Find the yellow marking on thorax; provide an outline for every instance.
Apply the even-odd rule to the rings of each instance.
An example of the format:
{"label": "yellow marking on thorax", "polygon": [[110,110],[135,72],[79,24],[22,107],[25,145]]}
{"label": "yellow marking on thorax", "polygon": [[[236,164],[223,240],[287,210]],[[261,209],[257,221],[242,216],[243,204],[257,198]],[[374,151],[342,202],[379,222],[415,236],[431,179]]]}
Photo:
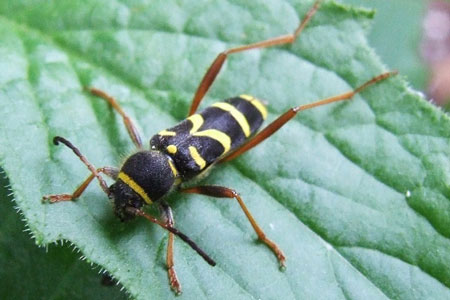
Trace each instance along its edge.
{"label": "yellow marking on thorax", "polygon": [[208,129],[206,130],[200,131],[193,134],[193,136],[202,136],[209,137],[219,142],[223,146],[224,150],[223,154],[222,155],[229,151],[231,146],[231,138],[226,134],[218,130],[214,129]]}
{"label": "yellow marking on thorax", "polygon": [[248,122],[245,116],[237,109],[232,105],[228,103],[224,102],[213,103],[212,107],[217,107],[221,109],[230,113],[232,117],[236,120],[242,129],[246,137],[250,137],[250,127]]}
{"label": "yellow marking on thorax", "polygon": [[118,178],[120,179],[126,184],[143,199],[147,204],[151,204],[153,202],[141,186],[138,184],[131,178],[126,174],[123,172],[119,172]]}
{"label": "yellow marking on thorax", "polygon": [[174,145],[170,145],[166,147],[166,151],[167,149],[168,153],[173,154],[175,154],[177,151],[178,150],[176,146]]}
{"label": "yellow marking on thorax", "polygon": [[253,106],[255,106],[261,114],[264,120],[267,116],[267,110],[265,106],[257,99],[252,96],[244,94],[243,94],[239,96],[239,97],[250,102]]}
{"label": "yellow marking on thorax", "polygon": [[168,162],[174,176],[175,177],[179,176],[178,175],[178,172],[174,164],[171,159],[168,159]]}
{"label": "yellow marking on thorax", "polygon": [[195,114],[187,118],[187,120],[191,121],[193,125],[190,131],[190,134],[192,134],[198,131],[199,127],[200,128],[204,121],[202,116],[198,114]]}
{"label": "yellow marking on thorax", "polygon": [[188,148],[191,156],[195,162],[200,168],[201,171],[206,165],[206,162],[201,156],[198,152],[195,146],[189,146]]}
{"label": "yellow marking on thorax", "polygon": [[158,135],[163,136],[176,136],[176,132],[164,130],[163,130],[159,132]]}

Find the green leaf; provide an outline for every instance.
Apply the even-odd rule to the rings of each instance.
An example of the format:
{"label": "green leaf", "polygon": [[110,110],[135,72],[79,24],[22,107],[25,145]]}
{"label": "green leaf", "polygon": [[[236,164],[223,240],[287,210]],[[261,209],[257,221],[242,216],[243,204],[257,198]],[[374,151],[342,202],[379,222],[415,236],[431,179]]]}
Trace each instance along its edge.
{"label": "green leaf", "polygon": [[390,68],[398,69],[416,89],[424,91],[428,80],[428,69],[421,54],[421,42],[423,30],[423,20],[427,6],[430,1],[419,1],[401,0],[393,1],[375,0],[371,1],[361,0],[342,0],[342,2],[365,7],[375,9],[376,13],[372,27],[368,37],[370,45],[374,47],[377,53]]}
{"label": "green leaf", "polygon": [[[450,121],[448,117],[422,99],[398,76],[368,89],[350,102],[331,105],[304,112],[270,139],[234,162],[216,168],[204,182],[228,186],[237,190],[269,237],[278,243],[287,255],[287,271],[279,272],[275,256],[259,242],[236,202],[230,200],[174,194],[169,200],[174,210],[176,224],[218,262],[213,269],[185,244],[175,239],[175,267],[183,286],[183,299],[281,299],[392,298],[397,299],[450,298],[450,189],[449,150]],[[135,298],[169,299],[175,297],[169,288],[165,265],[167,233],[143,220],[120,223],[114,216],[106,197],[95,183],[75,203],[41,204],[42,194],[71,192],[89,173],[68,148],[51,145],[53,136],[60,135],[70,139],[96,166],[117,165],[134,150],[120,118],[104,102],[83,92],[83,86],[94,86],[111,93],[137,122],[146,138],[184,118],[199,80],[217,53],[229,47],[291,32],[311,5],[312,1],[124,1],[88,0],[80,2],[67,1],[0,1],[0,154],[1,165],[9,178],[15,199],[38,243],[44,244],[63,239],[74,243],[90,261],[109,270]],[[202,107],[221,99],[245,93],[268,100],[270,121],[290,107],[343,92],[384,71],[383,65],[368,46],[365,35],[373,13],[326,1],[295,45],[231,55]]]}
{"label": "green leaf", "polygon": [[[14,211],[11,197],[6,193],[8,189],[0,189],[0,211],[2,211],[2,221],[0,229],[0,266],[0,279],[2,283],[0,287],[0,299],[7,299],[126,299],[125,293],[120,293],[118,287],[101,286],[101,276],[87,264],[78,260],[79,254],[74,253],[67,245],[63,247],[50,246],[46,249],[37,248],[35,244],[24,230],[24,224],[20,219],[20,215]],[[0,177],[0,185],[3,187],[7,185],[7,181]]]}

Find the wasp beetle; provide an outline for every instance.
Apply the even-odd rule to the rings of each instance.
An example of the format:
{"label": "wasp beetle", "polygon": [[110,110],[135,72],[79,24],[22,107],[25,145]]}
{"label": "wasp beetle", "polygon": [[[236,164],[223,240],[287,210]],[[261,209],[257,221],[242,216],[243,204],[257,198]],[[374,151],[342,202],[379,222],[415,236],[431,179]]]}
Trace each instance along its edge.
{"label": "wasp beetle", "polygon": [[[256,146],[274,133],[295,116],[300,111],[338,101],[350,99],[357,93],[369,86],[393,75],[396,72],[386,72],[373,78],[351,91],[312,103],[291,108],[266,127],[258,131],[267,115],[265,103],[249,95],[242,95],[216,103],[196,114],[197,108],[214,81],[224,63],[229,55],[253,49],[293,43],[318,9],[320,1],[316,1],[293,33],[250,44],[228,49],[219,54],[208,69],[199,85],[193,98],[187,118],[171,128],[163,130],[150,139],[150,150],[145,150],[136,127],[114,98],[102,91],[94,88],[87,89],[93,94],[107,101],[121,116],[129,134],[138,151],[128,157],[120,168],[108,167],[96,168],[82,155],[78,149],[67,140],[61,137],[54,137],[54,144],[62,143],[69,147],[89,169],[92,174],[71,194],[47,195],[42,199],[51,203],[74,200],[80,196],[93,179],[97,178],[102,189],[113,202],[115,214],[124,222],[137,216],[143,217],[169,231],[169,235],[166,261],[170,286],[178,295],[181,291],[181,286],[174,268],[173,249],[174,235],[178,236],[195,250],[210,264],[214,266],[215,262],[190,239],[174,227],[172,211],[164,200],[164,196],[174,189],[183,193],[193,193],[216,197],[236,199],[260,240],[267,245],[276,256],[281,268],[285,267],[286,259],[285,255],[278,245],[267,237],[250,212],[237,192],[230,188],[219,186],[205,185],[186,188],[183,184],[210,169],[213,165],[232,160]],[[161,219],[154,218],[143,210],[144,205],[156,204],[161,209]],[[102,177],[101,172],[116,181],[109,187]]]}

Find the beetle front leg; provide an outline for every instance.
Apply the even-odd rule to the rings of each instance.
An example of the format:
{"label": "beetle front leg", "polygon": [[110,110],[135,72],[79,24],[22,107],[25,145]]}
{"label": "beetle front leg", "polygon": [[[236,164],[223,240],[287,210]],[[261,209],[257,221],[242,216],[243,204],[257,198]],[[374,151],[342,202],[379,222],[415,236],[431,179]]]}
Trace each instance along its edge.
{"label": "beetle front leg", "polygon": [[[171,287],[175,292],[178,296],[182,292],[181,285],[178,279],[174,266],[174,256],[173,252],[174,246],[173,247],[174,241],[174,234],[169,231],[169,237],[168,241],[167,250],[166,262],[169,281]],[[170,207],[165,203],[160,203],[160,209],[162,213],[163,220],[165,221],[167,226],[174,227],[175,224],[172,211]]]}
{"label": "beetle front leg", "polygon": [[[58,194],[46,195],[42,197],[43,202],[48,201],[51,203],[66,201],[72,201],[80,197],[87,187],[92,181],[96,177],[92,173],[72,194]],[[95,170],[99,173],[102,173],[112,178],[113,179],[117,179],[118,169],[113,167],[102,167]]]}
{"label": "beetle front leg", "polygon": [[112,178],[116,180],[118,173],[118,169],[111,167],[105,167],[97,169],[90,163],[84,155],[82,155],[78,148],[74,146],[71,142],[62,137],[56,136],[53,140],[53,144],[57,145],[61,142],[62,143],[72,150],[87,167],[91,171],[91,175],[77,188],[73,194],[67,194],[47,195],[43,196],[42,200],[47,202],[47,199],[50,203],[54,203],[64,201],[71,201],[79,197],[84,191],[94,178],[97,178],[100,185],[103,191],[109,196],[110,192],[108,187],[106,183],[99,173],[103,173]]}

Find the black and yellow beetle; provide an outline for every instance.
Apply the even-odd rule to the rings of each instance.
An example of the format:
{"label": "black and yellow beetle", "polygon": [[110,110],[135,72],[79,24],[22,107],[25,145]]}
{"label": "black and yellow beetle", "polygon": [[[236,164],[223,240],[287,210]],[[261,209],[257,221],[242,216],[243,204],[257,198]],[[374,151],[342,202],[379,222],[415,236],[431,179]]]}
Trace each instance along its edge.
{"label": "black and yellow beetle", "polygon": [[[185,235],[175,228],[171,209],[164,201],[164,196],[174,189],[180,192],[201,194],[216,197],[235,198],[244,212],[259,238],[263,242],[272,250],[278,259],[281,267],[285,267],[286,256],[276,243],[270,240],[259,226],[237,192],[230,188],[219,186],[199,186],[187,188],[183,187],[183,183],[209,170],[215,164],[232,160],[260,143],[273,134],[296,115],[299,111],[334,102],[349,99],[365,88],[396,73],[389,72],[376,76],[355,89],[348,92],[309,104],[291,108],[262,130],[257,132],[267,115],[266,107],[260,100],[248,95],[242,95],[216,103],[198,113],[197,108],[218,74],[228,55],[253,49],[293,43],[318,9],[320,1],[316,1],[313,7],[309,10],[300,24],[292,34],[280,36],[263,41],[226,50],[218,55],[204,76],[196,92],[187,118],[175,126],[160,132],[150,139],[150,150],[144,150],[141,139],[132,121],[113,98],[102,91],[94,88],[88,89],[91,93],[104,99],[121,115],[132,140],[139,150],[127,159],[119,169],[112,167],[95,168],[69,141],[61,137],[54,137],[54,144],[61,142],[73,150],[92,173],[72,194],[48,195],[42,198],[52,203],[73,200],[80,196],[95,176],[104,191],[113,202],[116,215],[124,221],[140,215],[170,231],[167,252],[167,264],[170,286],[177,293],[181,293],[181,286],[174,268],[173,253],[174,234],[178,236],[186,242],[210,264],[215,266],[215,262]],[[143,206],[155,203],[161,208],[162,216],[161,221],[143,211]],[[108,187],[100,172],[114,179],[115,183]]]}

